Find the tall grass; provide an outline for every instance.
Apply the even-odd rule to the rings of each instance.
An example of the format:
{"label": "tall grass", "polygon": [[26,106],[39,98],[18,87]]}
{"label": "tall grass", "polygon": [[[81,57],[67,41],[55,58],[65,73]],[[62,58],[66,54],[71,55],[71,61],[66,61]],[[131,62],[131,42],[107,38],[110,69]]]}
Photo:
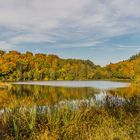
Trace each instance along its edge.
{"label": "tall grass", "polygon": [[132,103],[131,99],[129,99],[129,102],[126,102],[122,105],[117,105],[110,101],[112,98],[106,98],[106,103],[102,106],[94,106],[90,107],[86,104],[80,104],[78,109],[74,110],[67,106],[59,107],[56,111],[55,107],[48,111],[47,109],[42,111],[34,104],[31,104],[30,107],[19,106],[9,111],[5,111],[0,117],[0,139],[9,140],[9,139],[22,140],[28,140],[26,139],[33,140],[140,140],[140,113],[139,100]]}

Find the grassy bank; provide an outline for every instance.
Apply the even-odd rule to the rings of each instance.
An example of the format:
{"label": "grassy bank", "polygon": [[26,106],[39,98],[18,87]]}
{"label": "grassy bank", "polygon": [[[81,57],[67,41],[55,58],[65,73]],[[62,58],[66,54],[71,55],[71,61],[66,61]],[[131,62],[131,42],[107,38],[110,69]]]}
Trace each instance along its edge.
{"label": "grassy bank", "polygon": [[130,105],[131,99],[122,106],[116,105],[112,102],[108,100],[112,100],[109,97],[105,99],[107,102],[102,106],[89,107],[87,104],[83,104],[79,105],[79,110],[74,110],[67,106],[56,109],[51,107],[51,110],[44,110],[37,108],[36,104],[31,104],[28,102],[23,106],[20,104],[17,108],[17,106],[5,111],[0,117],[0,127],[1,125],[0,134],[0,139],[7,140],[12,140],[16,139],[25,140],[29,139],[30,140],[136,140],[140,139],[140,114],[139,97],[134,103],[133,101]]}

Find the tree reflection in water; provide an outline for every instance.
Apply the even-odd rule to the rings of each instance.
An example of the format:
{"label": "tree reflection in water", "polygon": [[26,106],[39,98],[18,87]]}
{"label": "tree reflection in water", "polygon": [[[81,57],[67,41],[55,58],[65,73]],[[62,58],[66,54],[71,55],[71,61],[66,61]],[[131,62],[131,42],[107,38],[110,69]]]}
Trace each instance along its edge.
{"label": "tree reflection in water", "polygon": [[[15,133],[25,136],[26,139],[29,135],[35,139],[39,131],[46,129],[45,124],[49,129],[49,133],[54,133],[62,139],[62,135],[64,138],[63,130],[65,130],[65,136],[70,137],[74,139],[78,138],[71,132],[78,132],[77,136],[80,137],[87,137],[86,130],[91,136],[94,140],[96,134],[106,133],[106,130],[110,130],[111,132],[109,136],[112,134],[115,138],[121,138],[125,138],[127,132],[127,139],[138,139],[138,135],[140,131],[139,125],[140,111],[140,88],[136,86],[133,86],[125,88],[121,88],[109,90],[102,90],[90,88],[71,88],[59,87],[41,86],[19,85],[14,85],[10,91],[2,90],[0,92],[0,125],[1,127],[0,132],[0,136],[5,139],[5,132],[8,137],[15,137]],[[73,126],[72,130],[69,130],[71,126],[72,122]],[[87,129],[88,125],[91,127]],[[16,128],[18,131],[17,133]]]}

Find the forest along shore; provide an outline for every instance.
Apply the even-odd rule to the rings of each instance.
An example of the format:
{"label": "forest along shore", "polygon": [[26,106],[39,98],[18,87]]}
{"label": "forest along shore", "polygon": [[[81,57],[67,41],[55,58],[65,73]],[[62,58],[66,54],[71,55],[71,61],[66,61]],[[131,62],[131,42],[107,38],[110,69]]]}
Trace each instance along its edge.
{"label": "forest along shore", "polygon": [[140,53],[135,55],[131,57],[127,60],[124,60],[117,63],[111,63],[107,65],[104,67],[102,67],[89,60],[73,59],[63,59],[56,55],[44,54],[40,53],[34,54],[31,52],[22,53],[15,51],[11,51],[7,52],[0,50],[0,81],[26,81],[47,80],[45,81],[52,80],[93,80],[106,79],[129,80],[139,82],[140,80]]}

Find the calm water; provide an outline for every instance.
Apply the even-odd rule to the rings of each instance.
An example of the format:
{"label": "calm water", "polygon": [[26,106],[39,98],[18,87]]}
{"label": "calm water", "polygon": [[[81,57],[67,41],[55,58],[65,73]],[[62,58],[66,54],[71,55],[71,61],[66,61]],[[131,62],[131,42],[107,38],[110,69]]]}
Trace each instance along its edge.
{"label": "calm water", "polygon": [[76,87],[74,88],[83,87],[92,87],[102,89],[109,89],[113,88],[126,87],[130,85],[130,83],[124,82],[107,81],[106,81],[38,81],[34,82],[16,82],[12,84],[21,85],[43,85],[57,87]]}
{"label": "calm water", "polygon": [[49,110],[53,108],[53,109],[57,109],[64,106],[68,106],[74,109],[77,109],[80,105],[85,104],[88,106],[99,106],[104,105],[108,102],[114,103],[115,104],[119,106],[129,101],[134,101],[139,98],[139,88],[135,88],[131,87],[129,83],[125,82],[100,81],[55,81],[43,82],[45,81],[40,82],[36,81],[37,82],[19,82],[13,83],[12,89],[8,90],[0,90],[0,106],[1,112],[8,108],[23,107],[29,106],[36,105],[38,109],[42,110],[46,109]]}

